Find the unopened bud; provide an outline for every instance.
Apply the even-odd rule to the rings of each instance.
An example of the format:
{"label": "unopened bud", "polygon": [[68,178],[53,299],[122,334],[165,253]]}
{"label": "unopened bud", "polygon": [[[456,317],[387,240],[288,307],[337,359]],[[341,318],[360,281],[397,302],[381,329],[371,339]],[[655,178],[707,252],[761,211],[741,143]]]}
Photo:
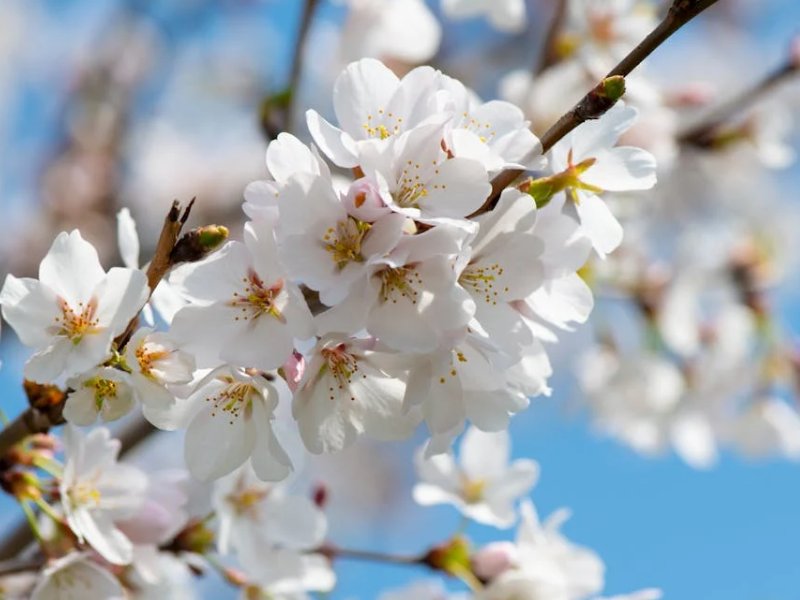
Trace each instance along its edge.
{"label": "unopened bud", "polygon": [[324,509],[329,499],[329,488],[323,483],[318,483],[313,491],[313,501],[316,506],[321,509]]}
{"label": "unopened bud", "polygon": [[283,366],[281,373],[292,393],[296,392],[301,381],[305,371],[306,363],[303,356],[295,350]]}
{"label": "unopened bud", "polygon": [[467,574],[471,574],[472,570],[470,556],[470,548],[468,540],[461,536],[457,536],[448,542],[431,550],[426,557],[425,563],[433,569],[458,577],[463,577]]}
{"label": "unopened bud", "polygon": [[391,212],[384,202],[380,194],[377,184],[373,181],[365,177],[354,182],[348,190],[347,195],[343,198],[343,203],[349,215],[361,221],[370,222],[376,221],[385,215]]}
{"label": "unopened bud", "polygon": [[246,586],[248,583],[248,579],[244,572],[240,570],[232,568],[226,568],[223,573],[225,580],[232,585],[240,588]]}
{"label": "unopened bud", "polygon": [[189,552],[197,554],[204,554],[210,550],[214,543],[214,532],[207,528],[202,520],[192,519],[186,526],[174,539],[167,549],[174,552]]}
{"label": "unopened bud", "polygon": [[604,79],[596,89],[598,94],[610,100],[615,103],[617,101],[625,94],[626,90],[625,78],[619,74],[605,79]]}
{"label": "unopened bud", "polygon": [[48,434],[40,433],[30,436],[28,439],[32,449],[44,452],[56,452],[61,448],[58,440],[55,436]]}
{"label": "unopened bud", "polygon": [[229,232],[225,226],[212,225],[196,228],[184,234],[176,244],[170,256],[171,263],[174,264],[199,261],[212,252],[220,247],[228,238]]}
{"label": "unopened bud", "polygon": [[790,45],[789,56],[789,61],[793,69],[800,70],[800,35],[797,35],[792,41]]}
{"label": "unopened bud", "polygon": [[472,568],[475,575],[482,580],[488,582],[502,575],[504,572],[513,567],[516,562],[518,553],[517,547],[513,543],[505,541],[490,543],[479,550],[472,556]]}
{"label": "unopened bud", "polygon": [[12,471],[5,474],[2,480],[2,486],[5,491],[20,501],[30,500],[35,501],[40,500],[42,496],[41,491],[41,485],[39,480],[34,474],[24,471]]}

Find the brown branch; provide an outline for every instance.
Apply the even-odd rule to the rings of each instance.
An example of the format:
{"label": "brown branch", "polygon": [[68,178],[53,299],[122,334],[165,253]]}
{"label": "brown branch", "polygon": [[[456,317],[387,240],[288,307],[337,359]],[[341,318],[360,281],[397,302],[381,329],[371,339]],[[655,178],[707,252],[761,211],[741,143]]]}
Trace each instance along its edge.
{"label": "brown branch", "polygon": [[[178,200],[174,201],[165,219],[157,244],[155,252],[146,273],[151,296],[162,279],[174,264],[172,257],[173,250],[178,242],[181,231],[189,216],[195,201],[194,197],[182,213]],[[138,325],[138,316],[131,320],[124,332],[115,338],[114,342],[119,350],[124,348]]]}
{"label": "brown branch", "polygon": [[558,50],[558,38],[564,26],[566,20],[567,6],[567,0],[556,0],[556,6],[551,19],[541,53],[534,70],[534,74],[537,75],[561,61],[562,57]]}
{"label": "brown branch", "polygon": [[0,561],[0,577],[3,577],[26,572],[38,571],[40,569],[45,565],[45,559],[40,556],[30,558],[22,559],[17,558]]}
{"label": "brown branch", "polygon": [[303,59],[308,35],[315,11],[320,0],[306,0],[301,18],[297,41],[294,50],[289,81],[287,88],[289,94],[288,103],[286,107],[284,122],[284,130],[288,132],[292,130],[296,106],[296,101],[299,84],[302,73]]}
{"label": "brown branch", "polygon": [[678,142],[698,146],[707,146],[711,144],[718,129],[734,116],[753,104],[788,78],[797,72],[798,67],[794,62],[790,61],[769,73],[754,85],[744,91],[738,96],[713,109],[711,113],[702,118],[700,122],[687,129],[678,136]]}
{"label": "brown branch", "polygon": [[[698,15],[720,0],[674,0],[666,16],[649,35],[607,74],[603,81],[616,76],[627,76],[659,47],[676,32]],[[586,120],[597,119],[612,106],[597,105],[598,109],[606,109],[598,113],[592,113],[585,111],[591,95],[597,93],[598,85],[544,133],[541,140],[543,154],[548,152],[556,143]],[[525,172],[521,170],[508,170],[500,173],[492,182],[492,192],[483,207],[472,216],[485,212],[493,207],[502,191]]]}
{"label": "brown branch", "polygon": [[420,555],[404,556],[406,555],[396,555],[378,552],[356,550],[340,548],[331,544],[327,544],[313,552],[326,556],[330,560],[340,558],[376,562],[403,565],[409,565],[430,566],[428,553]]}

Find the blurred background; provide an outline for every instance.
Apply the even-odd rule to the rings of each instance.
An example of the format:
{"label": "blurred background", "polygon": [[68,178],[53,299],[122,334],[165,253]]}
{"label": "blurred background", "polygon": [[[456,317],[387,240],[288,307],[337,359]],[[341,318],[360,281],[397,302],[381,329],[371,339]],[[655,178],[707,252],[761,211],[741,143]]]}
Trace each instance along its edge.
{"label": "blurred background", "polygon": [[[197,196],[192,222],[226,224],[236,236],[244,217],[241,207],[243,189],[250,181],[267,177],[263,154],[275,127],[277,99],[287,86],[304,3],[295,0],[0,0],[0,275],[33,276],[56,233],[77,227],[98,249],[105,267],[120,263],[116,239],[116,212],[128,206],[137,222],[142,244],[142,263],[149,259],[165,213],[174,199],[185,202]],[[568,537],[597,551],[607,564],[607,596],[646,587],[663,587],[666,598],[685,600],[793,600],[800,597],[800,468],[786,460],[752,461],[726,452],[711,471],[695,471],[672,455],[647,459],[593,432],[575,384],[572,360],[593,337],[590,328],[579,328],[550,350],[555,372],[552,398],[535,399],[530,409],[511,421],[515,455],[539,460],[543,474],[531,497],[543,516],[564,505],[575,515],[565,527]],[[330,539],[346,547],[413,554],[449,537],[459,525],[459,515],[449,507],[418,508],[411,500],[413,451],[425,440],[421,432],[415,440],[400,444],[359,444],[340,455],[310,460],[296,486],[309,492],[323,482],[329,493]],[[725,98],[780,63],[800,25],[798,0],[721,0],[719,5],[676,36],[652,59],[648,72],[664,86],[698,80],[711,82]],[[483,21],[454,22],[443,19],[437,2],[428,3],[442,25],[441,42],[430,63],[474,88],[485,99],[498,97],[502,76],[515,69],[531,69],[555,4],[549,0],[529,0],[529,28],[515,35],[497,32]],[[347,23],[347,5],[321,0],[311,24],[291,129],[304,140],[303,112],[310,107],[330,116],[331,89],[336,75],[352,56],[351,41],[369,31]],[[376,598],[379,591],[428,575],[420,570],[343,561],[336,566],[340,582],[330,599]],[[5,327],[0,348],[0,408],[12,417],[24,408],[20,370],[29,353]],[[792,215],[799,202],[800,170],[794,166],[770,174],[770,186],[787,212],[771,216],[784,224],[771,232],[787,248],[796,248],[797,222]],[[787,336],[800,329],[797,258],[786,251],[781,282],[770,291]],[[179,466],[183,456],[179,435],[158,434],[139,451],[137,460]],[[198,597],[235,598],[235,591],[211,575],[197,582]],[[22,516],[12,503],[0,498],[0,527],[10,531]],[[470,524],[467,534],[480,543],[513,535]],[[776,93],[796,116],[800,87],[789,83]],[[799,138],[795,127],[788,140],[796,149]],[[203,490],[198,490],[197,506],[203,506]],[[759,205],[757,192],[745,201]]]}

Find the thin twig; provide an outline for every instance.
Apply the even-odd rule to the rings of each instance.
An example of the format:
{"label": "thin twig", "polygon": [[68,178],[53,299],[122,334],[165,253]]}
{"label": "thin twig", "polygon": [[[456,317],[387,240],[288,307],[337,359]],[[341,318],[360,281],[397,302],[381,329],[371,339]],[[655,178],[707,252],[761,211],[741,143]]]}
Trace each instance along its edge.
{"label": "thin twig", "polygon": [[294,119],[298,89],[303,68],[303,57],[305,52],[306,42],[316,8],[320,0],[306,0],[301,18],[297,41],[294,50],[288,87],[289,97],[285,112],[284,126],[284,130],[288,132],[292,130]]}
{"label": "thin twig", "polygon": [[327,545],[316,551],[326,556],[330,559],[340,558],[403,565],[411,565],[428,566],[428,554],[407,556],[408,555],[396,555],[385,553],[341,548],[336,546]]}
{"label": "thin twig", "polygon": [[[189,216],[195,201],[194,197],[182,212],[178,200],[174,201],[165,218],[153,258],[150,263],[146,274],[151,297],[159,283],[173,265],[172,254],[174,248],[179,239],[181,231]],[[114,341],[118,349],[124,348],[138,325],[138,316],[132,319],[124,332],[117,337]]]}
{"label": "thin twig", "polygon": [[712,140],[717,130],[731,118],[750,106],[789,77],[797,72],[797,65],[790,61],[769,73],[762,79],[736,97],[718,106],[696,124],[681,133],[678,138],[678,142],[700,146],[707,146]]}
{"label": "thin twig", "polygon": [[16,574],[33,571],[37,571],[43,567],[45,563],[44,557],[39,556],[22,559],[17,558],[0,561],[0,577],[3,577]]}
{"label": "thin twig", "polygon": [[548,28],[546,37],[541,52],[534,69],[534,75],[540,74],[547,69],[559,62],[562,58],[558,50],[558,39],[566,21],[567,7],[567,0],[556,0],[556,5]]}
{"label": "thin twig", "polygon": [[[677,31],[702,12],[720,0],[674,0],[666,16],[650,34],[606,75],[605,79],[616,76],[626,77],[631,72]],[[587,114],[584,109],[590,95],[596,91],[596,86],[580,101],[545,132],[541,139],[542,152],[546,153],[561,139],[586,120],[599,118],[604,113]],[[480,214],[490,209],[496,202],[501,192],[525,172],[521,170],[508,170],[500,173],[492,182],[492,192],[483,207],[473,214]]]}

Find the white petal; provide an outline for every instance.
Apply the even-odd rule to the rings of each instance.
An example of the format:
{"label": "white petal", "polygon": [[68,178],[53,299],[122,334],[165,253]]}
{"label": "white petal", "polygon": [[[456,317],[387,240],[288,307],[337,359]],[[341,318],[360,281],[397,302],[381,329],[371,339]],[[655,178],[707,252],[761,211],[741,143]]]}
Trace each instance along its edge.
{"label": "white petal", "polygon": [[95,288],[104,277],[105,273],[100,263],[97,252],[93,246],[82,238],[78,230],[74,230],[69,234],[63,232],[58,235],[39,267],[39,280],[65,299],[69,305],[75,307],[80,302],[88,302]]}
{"label": "white petal", "polygon": [[117,215],[117,227],[118,245],[123,263],[127,268],[135,269],[139,269],[139,255],[140,251],[139,240],[135,222],[130,213],[129,208],[122,208]]}

